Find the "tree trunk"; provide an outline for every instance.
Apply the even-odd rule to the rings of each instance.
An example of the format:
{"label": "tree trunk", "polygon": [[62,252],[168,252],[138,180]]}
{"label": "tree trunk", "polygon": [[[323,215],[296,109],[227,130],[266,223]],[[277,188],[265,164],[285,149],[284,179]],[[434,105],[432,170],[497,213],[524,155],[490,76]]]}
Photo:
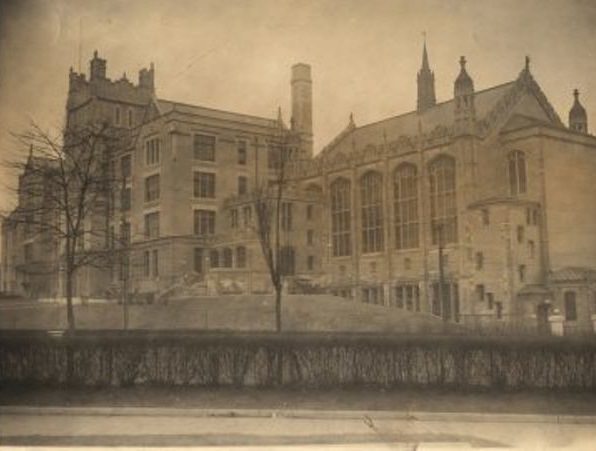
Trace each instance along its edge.
{"label": "tree trunk", "polygon": [[73,333],[75,329],[75,321],[73,305],[73,282],[74,272],[69,268],[67,268],[66,273],[66,296],[67,318],[67,325],[69,333]]}
{"label": "tree trunk", "polygon": [[281,307],[282,291],[283,286],[276,286],[275,289],[276,294],[275,301],[276,326],[276,331],[278,334],[281,333],[282,329]]}

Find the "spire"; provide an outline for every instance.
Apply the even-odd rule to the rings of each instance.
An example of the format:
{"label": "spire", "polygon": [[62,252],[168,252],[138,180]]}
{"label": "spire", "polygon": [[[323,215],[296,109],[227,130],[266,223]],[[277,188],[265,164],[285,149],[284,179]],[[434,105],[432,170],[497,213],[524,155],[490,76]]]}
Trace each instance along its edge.
{"label": "spire", "polygon": [[421,113],[435,105],[436,101],[434,81],[434,74],[430,69],[427,49],[426,44],[426,35],[424,32],[424,38],[422,60],[421,68],[417,75],[418,98],[417,99],[417,111]]}
{"label": "spire", "polygon": [[574,102],[572,107],[569,113],[569,128],[572,130],[583,133],[587,133],[587,114],[585,109],[582,105],[579,100],[579,93],[578,89],[574,89],[573,93],[574,97]]}

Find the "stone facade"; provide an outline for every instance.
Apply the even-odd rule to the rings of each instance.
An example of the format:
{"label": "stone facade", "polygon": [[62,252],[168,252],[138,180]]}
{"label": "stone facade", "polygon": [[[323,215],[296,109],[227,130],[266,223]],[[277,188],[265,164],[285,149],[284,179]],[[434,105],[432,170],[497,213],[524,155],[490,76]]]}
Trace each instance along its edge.
{"label": "stone facade", "polygon": [[[113,248],[123,256],[105,275],[83,274],[77,290],[98,297],[110,283],[132,293],[158,298],[182,280],[193,279],[198,294],[270,292],[271,288],[255,230],[252,194],[257,186],[276,179],[275,163],[286,136],[295,138],[294,153],[287,166],[292,188],[283,193],[291,223],[282,231],[281,244],[291,249],[292,285],[314,287],[354,300],[431,313],[458,322],[535,320],[557,309],[565,314],[567,330],[584,331],[590,329],[589,315],[596,314],[596,291],[592,272],[596,267],[596,190],[588,178],[596,171],[596,140],[587,130],[587,118],[576,91],[569,126],[563,124],[532,75],[529,60],[513,80],[488,89],[476,90],[463,57],[452,100],[436,103],[433,77],[425,46],[419,78],[417,110],[359,127],[351,115],[346,128],[314,157],[312,145],[312,83],[309,65],[297,64],[291,69],[292,117],[288,127],[281,118],[263,118],[164,100],[156,97],[153,67],[141,70],[136,86],[125,78],[115,81],[106,78],[106,62],[94,54],[89,78],[71,71],[67,108],[68,125],[104,119],[128,136],[127,144],[111,162],[118,185],[109,220]],[[20,290],[12,258],[20,248],[8,219],[3,225],[3,238],[9,252],[2,256],[4,290]]]}

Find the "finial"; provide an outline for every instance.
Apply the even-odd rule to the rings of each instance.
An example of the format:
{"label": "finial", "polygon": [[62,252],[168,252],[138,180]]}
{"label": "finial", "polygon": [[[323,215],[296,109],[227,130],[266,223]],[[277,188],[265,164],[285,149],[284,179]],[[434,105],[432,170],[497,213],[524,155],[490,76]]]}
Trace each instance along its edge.
{"label": "finial", "polygon": [[352,111],[349,116],[349,122],[352,126],[354,123],[354,116]]}
{"label": "finial", "polygon": [[525,67],[526,71],[529,71],[530,69],[530,57],[527,55],[526,54],[525,61]]}
{"label": "finial", "polygon": [[98,58],[98,51],[96,50],[94,50],[94,55],[93,53],[94,57],[94,58]]}
{"label": "finial", "polygon": [[153,71],[154,69],[154,64],[152,61],[150,64],[150,70]]}
{"label": "finial", "polygon": [[466,60],[465,56],[461,56],[459,61],[460,63],[461,68],[464,69],[465,69]]}
{"label": "finial", "polygon": [[573,92],[574,97],[577,102],[579,95],[579,91],[576,87]]}
{"label": "finial", "polygon": [[122,78],[123,80],[127,80],[126,72],[123,72]]}

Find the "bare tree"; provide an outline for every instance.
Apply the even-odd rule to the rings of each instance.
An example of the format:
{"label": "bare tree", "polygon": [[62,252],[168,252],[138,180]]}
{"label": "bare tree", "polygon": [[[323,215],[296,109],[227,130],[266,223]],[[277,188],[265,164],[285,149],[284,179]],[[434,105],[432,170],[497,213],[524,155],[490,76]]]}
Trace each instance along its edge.
{"label": "bare tree", "polygon": [[54,255],[58,261],[50,262],[51,271],[59,274],[63,270],[68,330],[72,332],[76,328],[73,307],[74,281],[77,273],[82,267],[93,266],[105,268],[110,264],[114,254],[110,250],[109,217],[113,202],[114,176],[110,163],[113,154],[123,142],[120,134],[105,124],[68,127],[60,136],[54,136],[34,123],[30,129],[16,137],[29,148],[29,156],[26,161],[14,161],[5,163],[19,173],[19,183],[16,192],[19,204],[10,216],[10,220],[25,229],[26,233],[33,235],[52,245],[55,251]]}
{"label": "bare tree", "polygon": [[270,167],[276,176],[257,185],[253,193],[253,201],[256,217],[256,233],[275,293],[275,320],[276,332],[280,333],[282,329],[282,316],[281,312],[284,278],[288,272],[288,260],[281,243],[281,239],[283,212],[283,199],[290,182],[288,175],[289,164],[292,158],[294,135],[289,131],[280,127],[279,141],[270,154],[270,158],[275,158]]}

